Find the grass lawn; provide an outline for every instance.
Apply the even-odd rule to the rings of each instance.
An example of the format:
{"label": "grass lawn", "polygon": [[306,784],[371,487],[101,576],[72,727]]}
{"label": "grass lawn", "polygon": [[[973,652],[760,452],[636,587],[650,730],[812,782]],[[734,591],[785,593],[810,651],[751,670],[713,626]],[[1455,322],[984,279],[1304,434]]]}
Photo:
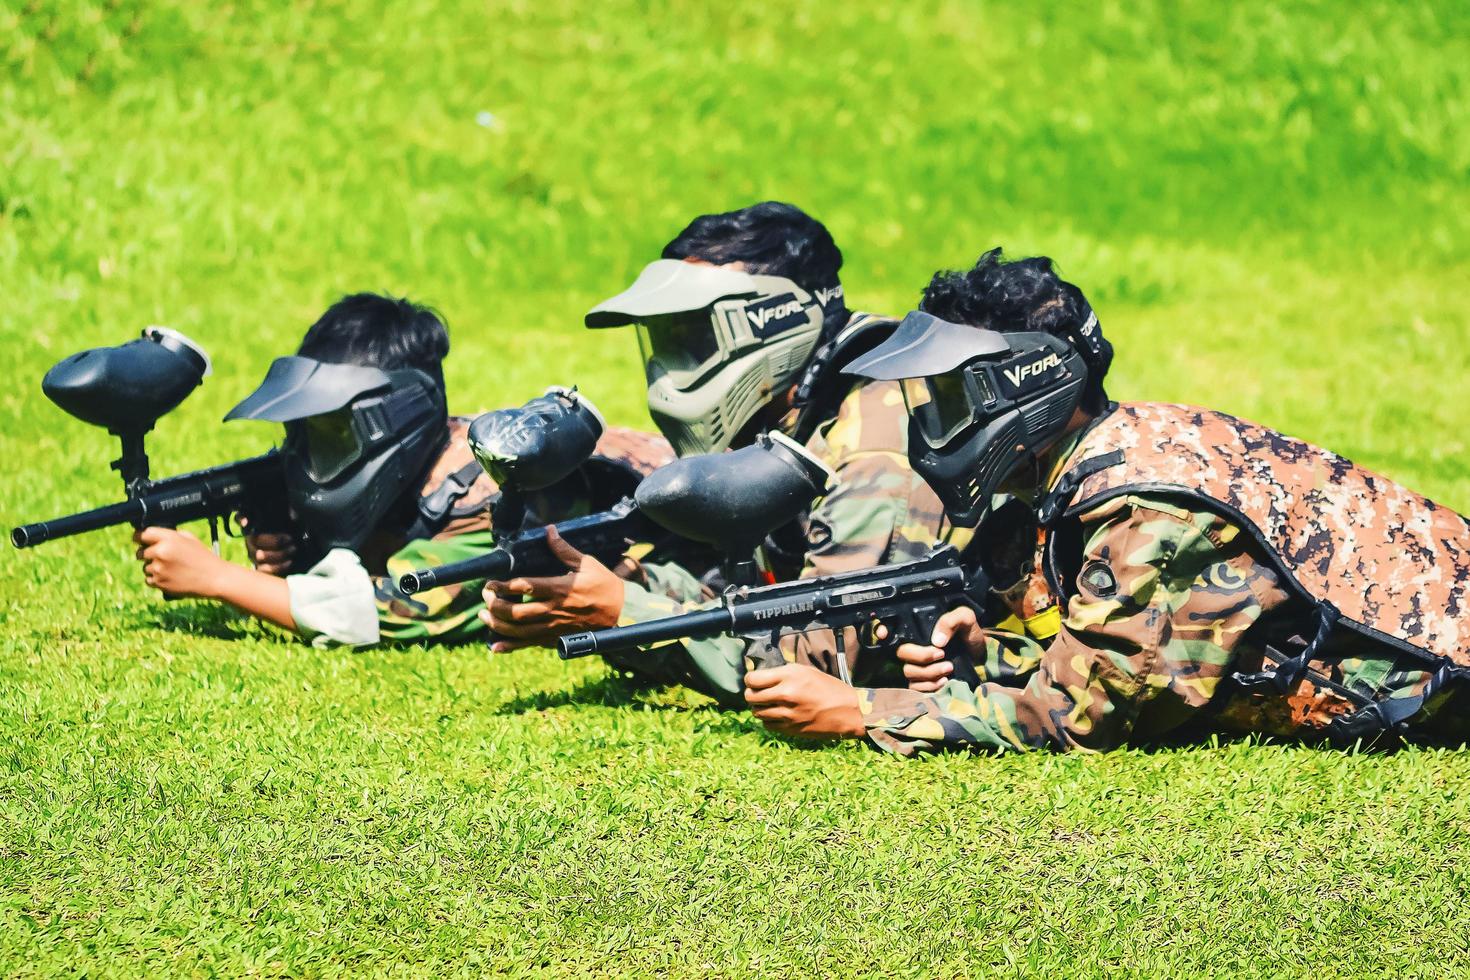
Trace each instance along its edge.
{"label": "grass lawn", "polygon": [[[936,267],[964,265],[989,246],[1053,255],[1090,296],[1119,352],[1113,396],[1207,403],[1327,445],[1464,511],[1470,508],[1470,6],[1462,3],[969,2],[726,4],[649,0],[483,2],[0,0],[0,460],[0,524],[44,518],[117,498],[111,439],[62,415],[39,394],[39,375],[60,356],[164,322],[203,342],[216,374],[151,437],[156,473],[175,472],[263,451],[276,432],[217,420],[344,290],[387,289],[438,305],[452,325],[451,405],[465,412],[519,402],[552,383],[580,384],[616,423],[647,426],[632,336],[580,329],[581,312],[625,283],[690,216],[773,197],[800,203],[828,223],[844,249],[851,305],[901,314]],[[682,692],[633,692],[598,665],[469,649],[320,653],[198,603],[161,603],[143,587],[125,531],[4,553],[0,583],[0,975],[600,973],[938,976],[993,973],[1437,977],[1469,973],[1470,754],[1413,751],[1386,757],[1242,744],[1098,757],[945,757],[907,764],[852,745],[809,750]]]}

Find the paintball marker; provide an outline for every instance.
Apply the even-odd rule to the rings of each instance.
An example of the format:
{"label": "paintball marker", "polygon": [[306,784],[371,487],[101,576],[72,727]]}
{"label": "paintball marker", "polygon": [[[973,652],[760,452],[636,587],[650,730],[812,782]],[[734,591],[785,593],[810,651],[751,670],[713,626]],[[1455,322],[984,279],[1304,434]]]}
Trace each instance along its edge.
{"label": "paintball marker", "polygon": [[152,482],[143,439],[161,417],[179,405],[210,372],[210,360],[200,347],[176,330],[149,326],[139,338],[119,346],[90,349],[64,359],[49,370],[42,382],[43,393],[63,410],[84,422],[103,427],[122,441],[122,455],[110,465],[123,477],[126,501],[12,529],[10,538],[17,549],[112,526],[170,526],[201,519],[210,521],[211,539],[218,540],[218,519],[243,512],[254,531],[282,531],[290,526],[282,466],[275,451],[245,460]]}
{"label": "paintball marker", "polygon": [[[470,425],[467,436],[473,454],[501,489],[491,505],[491,521],[497,547],[483,555],[446,565],[410,571],[399,578],[399,589],[407,594],[478,579],[501,580],[512,575],[543,576],[563,573],[565,568],[546,543],[546,516],[567,512],[588,496],[600,497],[602,511],[556,524],[557,530],[574,548],[608,562],[622,555],[632,541],[657,530],[638,514],[630,499],[621,495],[608,507],[606,487],[593,487],[580,469],[589,459],[604,428],[602,417],[590,401],[573,389],[554,387],[521,407],[483,413]],[[617,477],[631,478],[631,473],[607,474],[609,485],[618,483]]]}
{"label": "paintball marker", "polygon": [[[742,575],[754,569],[748,555],[768,531],[792,519],[826,484],[813,476],[801,450],[778,436],[718,457],[730,462],[720,469],[721,479],[697,457],[666,466],[638,482],[633,496],[625,495],[600,512],[551,524],[572,547],[609,564],[619,559],[635,541],[689,550],[689,545],[714,545],[727,555],[743,555],[745,560],[734,563]],[[547,525],[537,516],[566,510],[582,469],[602,432],[602,420],[588,400],[572,390],[555,388],[521,408],[486,413],[472,423],[467,437],[478,460],[503,489],[492,507],[492,526],[513,530],[496,532],[496,548],[487,554],[440,567],[415,570],[400,577],[399,589],[408,595],[434,587],[480,579],[502,580],[512,575],[543,576],[562,574],[566,568],[546,544]],[[714,524],[708,519],[717,499],[728,519]]]}
{"label": "paintball marker", "polygon": [[[855,628],[860,636],[872,636],[872,629],[880,623],[888,629],[887,645],[908,642],[928,643],[939,616],[961,604],[980,610],[989,587],[983,572],[966,566],[953,546],[941,545],[922,558],[874,568],[756,588],[736,587],[727,591],[713,608],[633,625],[567,635],[558,639],[558,654],[564,659],[621,651],[685,639],[702,639],[720,635],[738,635],[754,641],[747,655],[752,667],[782,666],[785,662],[778,645],[782,637],[824,628],[834,631],[841,663],[845,628]],[[980,681],[966,653],[951,654],[954,678],[976,687]]]}
{"label": "paintball marker", "polygon": [[[834,631],[839,667],[845,681],[845,630],[855,629],[860,640],[874,646],[875,627],[881,623],[889,632],[882,645],[929,641],[939,616],[960,604],[982,611],[989,584],[983,569],[968,567],[954,548],[945,544],[919,560],[756,588],[749,574],[726,575],[731,584],[713,608],[633,625],[568,635],[557,640],[562,659],[621,651],[685,639],[705,639],[721,634],[747,637],[749,667],[778,666],[786,662],[778,647],[781,637],[823,629]],[[653,519],[689,538],[715,545],[738,564],[768,532],[790,520],[825,489],[829,472],[800,446],[781,436],[763,437],[764,454],[741,457],[759,448],[681,459],[652,474],[637,488],[637,504]],[[978,684],[973,666],[965,655],[952,658],[955,679]]]}

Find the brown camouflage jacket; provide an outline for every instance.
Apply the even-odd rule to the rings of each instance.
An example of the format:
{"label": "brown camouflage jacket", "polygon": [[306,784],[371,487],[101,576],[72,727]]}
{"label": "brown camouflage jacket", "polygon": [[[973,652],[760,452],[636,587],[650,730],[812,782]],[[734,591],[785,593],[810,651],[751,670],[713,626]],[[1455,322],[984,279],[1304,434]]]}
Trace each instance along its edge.
{"label": "brown camouflage jacket", "polygon": [[[1454,660],[1465,657],[1463,645],[1443,662],[1392,636],[1444,636],[1458,629],[1465,576],[1460,558],[1470,547],[1453,514],[1320,450],[1225,416],[1172,406],[1125,406],[1064,448],[1049,489],[1082,472],[1076,463],[1116,449],[1159,462],[1076,476],[1067,490],[1073,506],[1046,539],[1047,562],[1066,605],[1061,631],[1048,647],[1001,631],[988,634],[979,691],[953,682],[933,696],[895,689],[860,692],[873,741],[903,754],[946,746],[1002,751],[1044,747],[1100,751],[1124,743],[1193,736],[1211,730],[1339,742],[1383,737],[1458,742],[1470,735],[1470,701]],[[1405,588],[1390,569],[1404,563],[1369,546],[1386,536],[1410,552],[1440,555],[1420,565],[1417,596],[1435,595],[1442,603],[1433,616],[1405,620],[1399,610],[1421,608],[1412,598],[1391,602],[1383,589]],[[1324,630],[1316,598],[1329,595],[1345,614],[1374,619],[1373,630]],[[1190,456],[1224,467],[1221,478],[1201,477]],[[1334,505],[1341,487],[1352,487],[1357,506]],[[1180,493],[1180,482],[1190,473],[1205,492]],[[1381,563],[1364,579],[1355,571],[1371,560]],[[1351,566],[1351,574],[1331,578],[1329,570]],[[1380,601],[1365,604],[1355,590]],[[1299,509],[1289,520],[1281,507]]]}

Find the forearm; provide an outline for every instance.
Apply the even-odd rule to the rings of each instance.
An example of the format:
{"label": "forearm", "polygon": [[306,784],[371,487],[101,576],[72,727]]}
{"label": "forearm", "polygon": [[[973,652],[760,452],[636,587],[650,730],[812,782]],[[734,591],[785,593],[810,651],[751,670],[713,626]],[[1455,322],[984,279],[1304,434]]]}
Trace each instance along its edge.
{"label": "forearm", "polygon": [[[814,507],[808,518],[807,545],[800,579],[810,579],[853,572],[922,557],[935,545],[938,528],[921,521],[911,521],[913,498],[921,484],[907,468],[905,458],[893,452],[848,452],[827,460],[837,475],[833,490]],[[854,629],[845,630],[839,656],[837,634],[828,628],[786,638],[781,645],[787,659],[839,677],[843,666],[857,682],[872,685],[903,683],[900,667],[890,650],[863,648]]]}
{"label": "forearm", "polygon": [[[859,700],[869,736],[879,748],[905,756],[947,749],[962,749],[997,752],[1073,747],[1074,739],[1055,719],[1066,715],[1071,705],[1067,692],[1054,685],[1044,669],[1038,669],[1043,655],[1039,644],[1029,637],[992,631],[986,634],[986,650],[976,655],[975,668],[983,683],[976,689],[954,680],[934,693],[923,693],[906,688],[859,688]],[[1022,677],[1029,679],[1023,688],[1019,682]]]}
{"label": "forearm", "polygon": [[1085,547],[1075,585],[1058,633],[1038,658],[1012,636],[997,650],[1000,633],[987,635],[986,673],[1024,672],[1030,662],[1036,663],[1024,687],[987,683],[974,690],[955,682],[932,695],[882,689],[866,693],[864,705],[871,738],[882,747],[903,754],[943,747],[1006,749],[1050,748],[1101,751],[1121,745],[1137,731],[1153,738],[1176,727],[1210,702],[1219,679],[1227,673],[1236,641],[1262,613],[1262,597],[1274,592],[1274,578],[1246,552],[1223,553],[1215,542],[1230,539],[1232,529],[1217,518],[1131,498],[1114,504],[1083,525]]}
{"label": "forearm", "polygon": [[208,597],[227,603],[241,611],[293,632],[298,628],[291,609],[290,590],[286,579],[230,563],[224,564]]}

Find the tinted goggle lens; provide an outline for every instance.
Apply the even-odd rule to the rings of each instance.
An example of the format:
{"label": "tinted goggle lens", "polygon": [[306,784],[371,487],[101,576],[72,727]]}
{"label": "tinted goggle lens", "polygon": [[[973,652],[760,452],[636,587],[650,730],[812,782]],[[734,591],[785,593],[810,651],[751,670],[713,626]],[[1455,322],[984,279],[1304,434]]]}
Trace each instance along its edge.
{"label": "tinted goggle lens", "polygon": [[305,450],[304,456],[308,475],[317,483],[326,483],[338,476],[361,456],[361,442],[352,423],[352,413],[348,408],[338,411],[305,419],[296,424]]}
{"label": "tinted goggle lens", "polygon": [[902,383],[903,394],[909,414],[916,422],[922,436],[931,447],[941,447],[970,424],[974,416],[963,373],[958,370],[946,374],[923,378],[905,379]]}
{"label": "tinted goggle lens", "polygon": [[635,323],[640,347],[646,365],[656,364],[679,385],[696,380],[720,355],[720,341],[709,310],[655,317]]}

